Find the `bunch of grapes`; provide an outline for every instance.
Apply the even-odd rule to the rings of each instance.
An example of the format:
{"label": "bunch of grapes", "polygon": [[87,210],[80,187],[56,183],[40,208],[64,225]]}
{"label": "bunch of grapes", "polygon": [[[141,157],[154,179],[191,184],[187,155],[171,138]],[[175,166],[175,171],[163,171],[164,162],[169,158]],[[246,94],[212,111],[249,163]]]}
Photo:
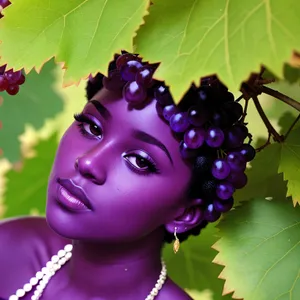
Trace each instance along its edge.
{"label": "bunch of grapes", "polygon": [[7,71],[6,70],[6,65],[0,67],[0,92],[5,91],[9,94],[12,95],[16,95],[19,91],[19,86],[23,84],[25,81],[25,77],[22,73],[22,71],[17,71],[15,72],[11,69]]}
{"label": "bunch of grapes", "polygon": [[[243,118],[243,108],[234,98],[233,94],[214,76],[202,79],[199,89],[193,85],[181,101],[179,105],[175,105],[168,88],[161,82],[156,81],[152,78],[157,66],[145,63],[136,55],[128,53],[124,53],[116,57],[108,76],[103,78],[103,86],[110,90],[120,90],[127,102],[138,105],[144,102],[148,95],[153,95],[157,102],[157,112],[170,127],[180,142],[179,150],[183,159],[194,161],[194,174],[196,190],[194,197],[198,199],[198,203],[201,208],[203,228],[210,222],[215,222],[220,218],[221,214],[230,210],[234,205],[233,193],[247,184],[247,178],[245,171],[247,163],[255,157],[256,151],[250,144],[251,138]],[[249,143],[244,142],[249,137]]]}

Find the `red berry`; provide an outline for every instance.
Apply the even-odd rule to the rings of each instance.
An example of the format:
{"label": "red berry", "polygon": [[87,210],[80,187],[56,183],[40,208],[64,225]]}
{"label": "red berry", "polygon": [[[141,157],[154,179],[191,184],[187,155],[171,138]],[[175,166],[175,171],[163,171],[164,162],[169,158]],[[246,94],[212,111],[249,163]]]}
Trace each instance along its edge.
{"label": "red berry", "polygon": [[24,84],[24,83],[26,79],[24,75],[22,73],[21,76],[19,80],[18,80],[16,84],[20,85]]}
{"label": "red berry", "polygon": [[9,84],[6,78],[2,75],[0,75],[0,92],[5,90],[7,89]]}
{"label": "red berry", "polygon": [[15,84],[11,84],[11,86],[10,84],[6,90],[8,94],[12,95],[16,95],[19,91],[19,85]]}

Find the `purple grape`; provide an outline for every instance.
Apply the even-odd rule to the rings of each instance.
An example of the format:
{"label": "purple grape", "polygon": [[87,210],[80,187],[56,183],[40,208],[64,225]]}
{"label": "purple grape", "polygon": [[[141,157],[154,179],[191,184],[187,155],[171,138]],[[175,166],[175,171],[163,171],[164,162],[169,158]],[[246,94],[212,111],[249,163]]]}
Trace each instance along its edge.
{"label": "purple grape", "polygon": [[187,114],[186,112],[179,112],[175,114],[170,118],[170,125],[171,129],[175,132],[184,132],[189,126],[190,125],[188,121]]}
{"label": "purple grape", "polygon": [[15,84],[10,84],[6,90],[7,93],[11,95],[16,95],[19,91],[19,85]]}
{"label": "purple grape", "polygon": [[198,199],[193,200],[193,204],[199,206],[203,206],[207,203],[206,202],[205,200],[201,198],[196,198]]}
{"label": "purple grape", "polygon": [[15,72],[11,69],[7,71],[6,71],[4,75],[8,81],[10,83],[8,84],[13,84],[17,83],[17,82],[21,77],[22,73],[21,71],[17,71]]}
{"label": "purple grape", "polygon": [[198,106],[192,106],[188,111],[188,119],[190,123],[191,124],[197,127],[201,127],[206,122],[207,122],[209,115],[207,111],[203,109]]}
{"label": "purple grape", "polygon": [[223,111],[217,111],[213,113],[211,121],[213,125],[218,126],[216,127],[224,128],[228,126],[229,124],[228,118],[227,114]]}
{"label": "purple grape", "polygon": [[122,89],[125,83],[125,82],[122,78],[120,73],[118,70],[114,70],[109,72],[109,76],[107,77],[103,77],[102,83],[103,81],[103,86],[107,89],[111,91],[118,90]]}
{"label": "purple grape", "polygon": [[184,141],[181,141],[179,146],[179,150],[182,158],[185,159],[192,159],[196,157],[198,152],[196,151],[198,150],[188,148],[186,144],[185,145]]}
{"label": "purple grape", "polygon": [[218,197],[219,198],[225,200],[229,199],[233,194],[235,190],[233,185],[229,182],[224,181],[224,182],[219,183],[216,188],[216,193]]}
{"label": "purple grape", "polygon": [[152,81],[153,70],[149,69],[149,67],[143,66],[137,73],[135,79],[137,83],[146,87],[149,87],[151,85]]}
{"label": "purple grape", "polygon": [[229,173],[231,174],[225,179],[233,185],[235,189],[240,189],[244,187],[247,183],[247,177],[245,173],[241,171],[237,172],[232,171],[234,172]]}
{"label": "purple grape", "polygon": [[231,152],[230,154],[229,152],[226,158],[226,159],[231,169],[231,170],[236,171],[244,171],[246,168],[246,161],[242,154],[238,152]]}
{"label": "purple grape", "polygon": [[234,202],[233,197],[228,198],[230,199],[224,200],[217,199],[213,201],[213,205],[216,211],[221,212],[219,213],[224,213],[230,211],[234,204]]}
{"label": "purple grape", "polygon": [[163,106],[167,106],[168,105],[173,104],[173,100],[168,88],[164,86],[159,86],[159,87],[155,89],[154,94],[155,99]]}
{"label": "purple grape", "polygon": [[3,75],[5,73],[6,65],[4,65],[0,67],[0,75]]}
{"label": "purple grape", "polygon": [[229,118],[230,123],[232,124],[239,120],[243,113],[243,107],[237,102],[226,102],[228,103],[224,103],[223,108],[227,114]]}
{"label": "purple grape", "polygon": [[147,96],[147,92],[145,88],[139,85],[134,81],[133,82],[129,82],[124,86],[123,91],[123,96],[127,102],[131,103],[138,104],[142,103],[146,98]]}
{"label": "purple grape", "polygon": [[11,2],[7,0],[0,0],[0,7],[1,5],[3,9],[11,4]]}
{"label": "purple grape", "polygon": [[21,85],[25,83],[26,79],[24,75],[22,74],[20,78],[17,82],[16,84]]}
{"label": "purple grape", "polygon": [[9,84],[5,76],[1,75],[0,76],[0,92],[5,91],[8,87]]}
{"label": "purple grape", "polygon": [[213,164],[212,169],[212,175],[217,179],[222,180],[226,178],[230,173],[230,168],[229,164],[224,160],[226,159],[216,159]]}
{"label": "purple grape", "polygon": [[179,110],[177,106],[173,104],[169,105],[168,105],[163,108],[163,116],[165,120],[169,121],[172,116],[173,115],[179,112]]}
{"label": "purple grape", "polygon": [[117,70],[118,69],[120,70],[128,61],[135,60],[140,60],[137,57],[132,54],[128,53],[126,53],[121,55],[117,58],[116,63]]}
{"label": "purple grape", "polygon": [[247,144],[243,144],[240,148],[235,151],[237,151],[241,153],[247,162],[252,161],[254,158],[256,154],[256,152],[255,150],[251,145]]}
{"label": "purple grape", "polygon": [[232,93],[228,92],[224,95],[224,100],[222,101],[227,102],[234,102],[234,95]]}
{"label": "purple grape", "polygon": [[216,127],[209,127],[206,134],[206,144],[212,148],[217,148],[221,146],[224,141],[224,135],[223,131],[220,128]]}
{"label": "purple grape", "polygon": [[243,143],[246,136],[245,137],[245,132],[243,128],[242,127],[238,125],[233,125],[226,133],[226,139],[225,144],[226,148],[230,149],[234,149],[240,147]]}
{"label": "purple grape", "polygon": [[135,60],[129,60],[131,61],[127,61],[121,68],[120,72],[123,79],[123,80],[128,81],[134,81],[137,73],[142,67],[142,65],[139,61]]}
{"label": "purple grape", "polygon": [[219,212],[215,209],[213,204],[209,204],[206,209],[204,213],[204,218],[209,222],[214,222],[218,220],[220,218],[221,214],[220,212]]}
{"label": "purple grape", "polygon": [[202,146],[204,142],[206,133],[204,129],[202,128],[193,128],[185,132],[184,137],[184,141],[187,146],[188,147],[192,149],[196,149]]}

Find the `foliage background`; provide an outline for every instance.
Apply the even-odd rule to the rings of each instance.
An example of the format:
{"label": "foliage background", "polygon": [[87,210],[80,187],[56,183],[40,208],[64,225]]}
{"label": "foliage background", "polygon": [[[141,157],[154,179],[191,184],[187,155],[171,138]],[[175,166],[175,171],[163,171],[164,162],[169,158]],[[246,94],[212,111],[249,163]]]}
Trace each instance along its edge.
{"label": "foliage background", "polygon": [[[263,64],[279,79],[270,85],[300,102],[299,58],[290,66],[293,49],[300,52],[300,2],[293,0],[254,1],[224,0],[185,0],[154,0],[150,9],[148,1],[132,0],[125,1],[109,0],[107,8],[101,0],[52,1],[52,8],[45,6],[47,1],[33,0],[15,0],[3,13],[4,17],[0,22],[0,65],[6,63],[15,68],[25,68],[29,75],[18,96],[12,97],[0,93],[0,147],[2,154],[0,161],[0,218],[44,213],[47,178],[59,139],[70,122],[74,113],[80,111],[84,103],[84,88],[86,75],[100,71],[105,73],[107,65],[113,54],[121,49],[130,51],[134,49],[152,62],[162,61],[155,78],[166,79],[177,102],[192,81],[197,82],[200,77],[215,73],[228,85],[237,96],[240,83]],[[218,225],[211,225],[198,237],[194,237],[185,242],[176,257],[168,246],[164,253],[172,278],[198,300],[224,299],[267,300],[297,300],[300,296],[300,227],[299,223],[300,181],[300,127],[298,123],[284,142],[271,144],[258,154],[255,160],[248,167],[247,173],[249,181],[246,187],[235,194],[236,208],[226,215]],[[300,113],[280,101],[262,94],[259,100],[274,128],[283,135]],[[249,131],[254,135],[253,144],[258,147],[265,143],[268,133],[252,102],[249,101],[247,120]],[[62,87],[83,79],[78,86]],[[51,60],[42,67],[53,55],[58,63]],[[114,26],[108,26],[113,15]],[[222,291],[230,295],[222,297]],[[103,9],[99,17],[99,7]],[[145,20],[145,26],[139,27]]]}

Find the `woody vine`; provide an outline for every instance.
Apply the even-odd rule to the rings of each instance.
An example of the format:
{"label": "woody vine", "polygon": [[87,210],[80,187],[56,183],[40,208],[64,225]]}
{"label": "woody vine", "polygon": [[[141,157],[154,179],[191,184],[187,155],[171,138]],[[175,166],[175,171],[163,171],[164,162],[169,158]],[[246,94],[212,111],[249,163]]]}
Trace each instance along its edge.
{"label": "woody vine", "polygon": [[[152,63],[160,63],[154,77],[165,82],[169,87],[174,99],[177,104],[193,82],[199,87],[199,78],[216,75],[235,95],[244,110],[240,121],[251,126],[259,120],[254,117],[253,106],[268,134],[259,143],[257,137],[264,128],[260,128],[247,137],[256,144],[256,157],[248,166],[246,173],[248,180],[247,186],[235,193],[235,207],[221,219],[220,223],[209,225],[199,237],[192,237],[184,243],[176,256],[166,246],[165,257],[172,277],[196,299],[294,300],[298,300],[300,295],[300,233],[300,174],[300,103],[298,97],[300,90],[300,33],[300,2],[295,0],[252,1],[224,0],[205,1],[155,0],[151,1],[131,0],[126,1],[108,0],[43,1],[37,0],[0,0],[0,117],[0,217],[5,218],[36,213],[43,214],[45,208],[39,200],[45,196],[47,178],[57,145],[57,133],[61,125],[58,121],[46,138],[37,138],[34,149],[35,155],[23,158],[19,139],[23,140],[28,124],[37,129],[44,128],[46,119],[54,120],[58,114],[67,109],[66,101],[61,95],[74,88],[71,98],[79,93],[88,77],[99,72],[106,75],[108,62],[122,49],[140,54],[143,59]],[[265,105],[266,96],[272,97],[272,104],[276,109],[276,114]],[[28,189],[29,181],[38,183],[33,188]],[[4,173],[4,161],[9,166]],[[278,126],[285,120],[284,128]],[[281,90],[282,85],[290,87]],[[20,190],[24,191],[20,200]],[[75,87],[82,80],[82,85]]]}

